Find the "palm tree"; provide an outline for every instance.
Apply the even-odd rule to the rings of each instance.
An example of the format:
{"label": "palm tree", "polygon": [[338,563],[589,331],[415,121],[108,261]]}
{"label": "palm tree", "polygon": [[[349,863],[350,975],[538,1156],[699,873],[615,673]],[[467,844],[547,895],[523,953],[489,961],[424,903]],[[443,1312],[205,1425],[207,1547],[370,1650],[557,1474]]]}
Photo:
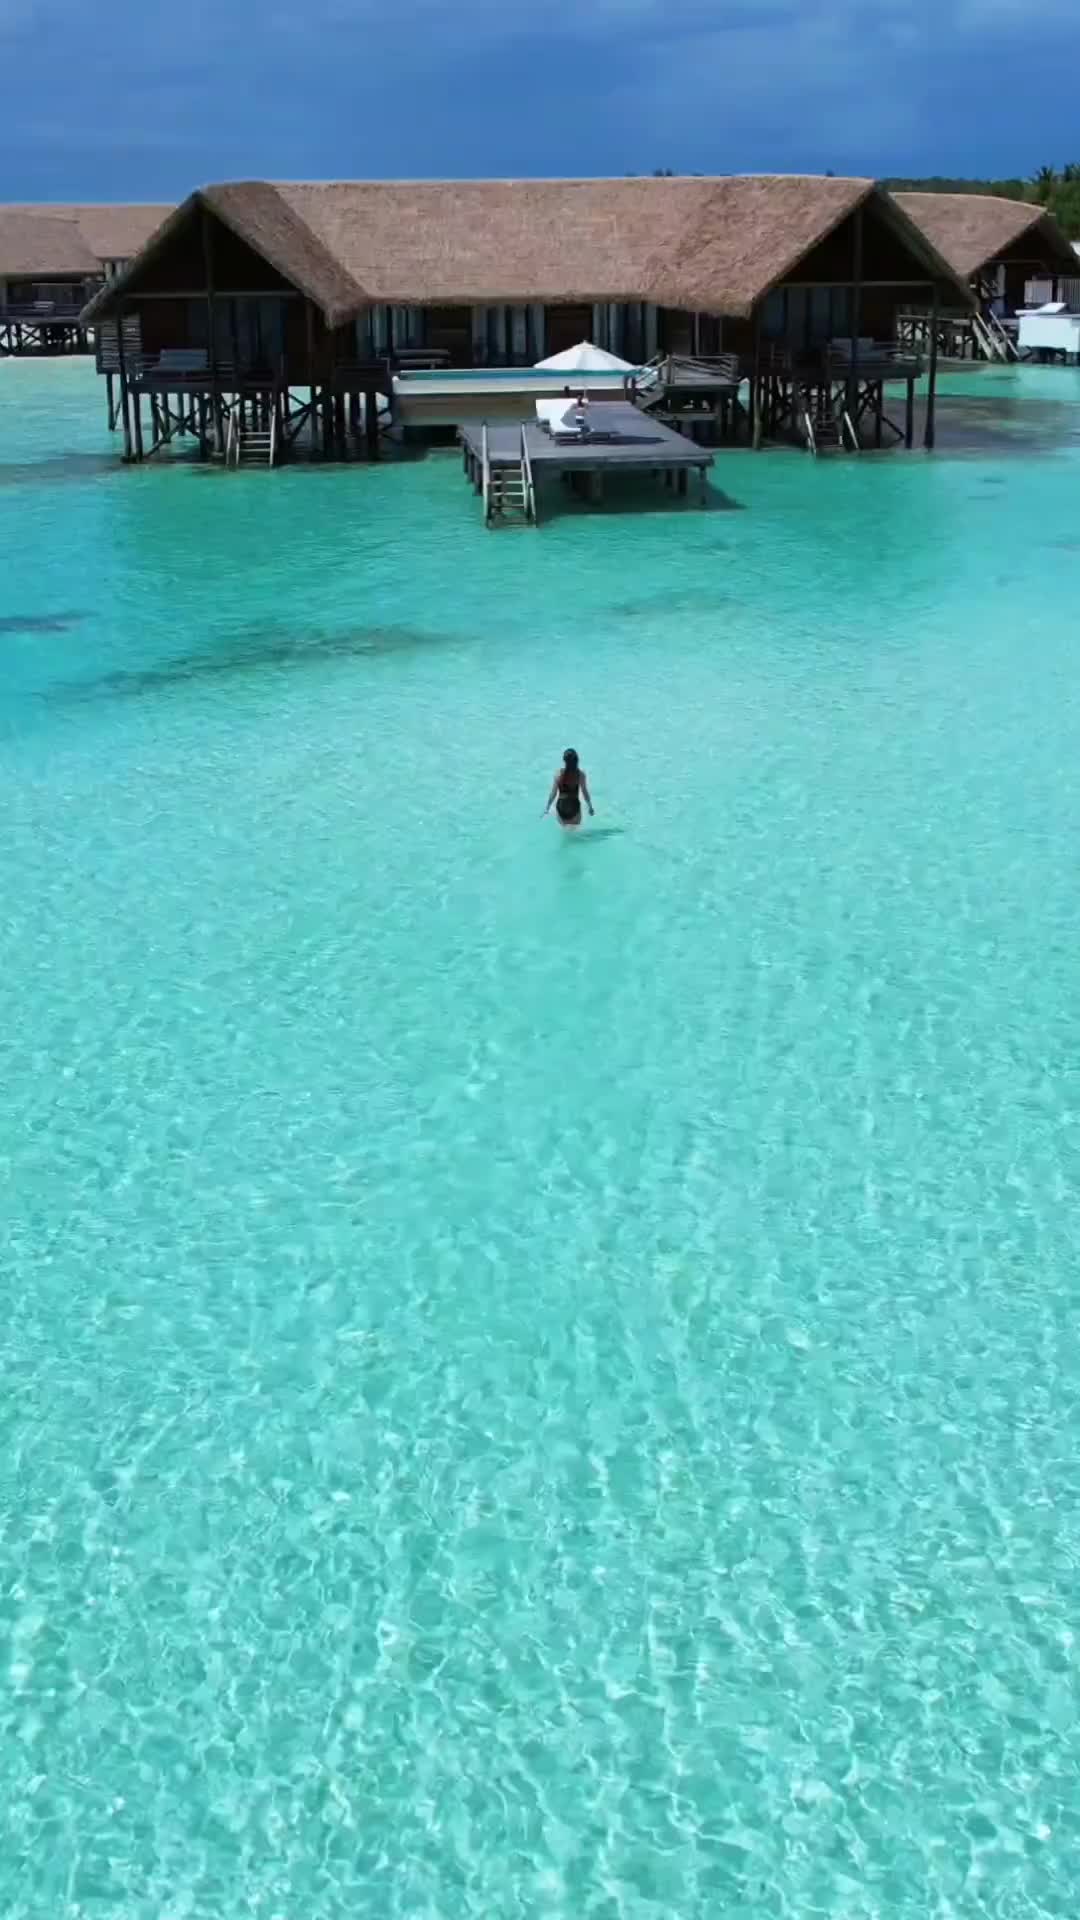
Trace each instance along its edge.
{"label": "palm tree", "polygon": [[1074,183],[1080,180],[1080,163],[1068,163],[1062,168],[1061,179],[1063,183]]}
{"label": "palm tree", "polygon": [[1051,166],[1041,166],[1034,177],[1036,198],[1045,205],[1048,201],[1058,180],[1056,169]]}

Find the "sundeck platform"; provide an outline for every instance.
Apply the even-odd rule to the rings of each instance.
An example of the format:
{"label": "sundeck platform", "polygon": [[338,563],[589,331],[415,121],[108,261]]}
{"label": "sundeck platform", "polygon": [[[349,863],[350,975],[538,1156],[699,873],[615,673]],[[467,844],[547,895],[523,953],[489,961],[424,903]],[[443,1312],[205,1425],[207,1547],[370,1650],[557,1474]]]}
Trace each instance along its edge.
{"label": "sundeck platform", "polygon": [[610,473],[649,473],[686,495],[691,471],[699,473],[702,501],[706,496],[706,471],[714,464],[713,454],[632,405],[610,402],[592,409],[589,434],[578,438],[553,435],[536,421],[466,423],[460,428],[465,470],[477,491],[484,494],[488,524],[517,515],[535,521],[537,514],[535,491],[546,478],[561,478],[596,503],[602,498],[604,476]]}
{"label": "sundeck platform", "polygon": [[[532,468],[556,472],[703,470],[713,466],[713,454],[631,405],[609,402],[591,409],[594,432],[583,438],[555,438],[534,421],[524,423],[524,433]],[[499,420],[487,426],[488,460],[493,469],[520,465],[522,424]],[[463,444],[476,461],[482,460],[483,425],[471,422],[461,428]]]}

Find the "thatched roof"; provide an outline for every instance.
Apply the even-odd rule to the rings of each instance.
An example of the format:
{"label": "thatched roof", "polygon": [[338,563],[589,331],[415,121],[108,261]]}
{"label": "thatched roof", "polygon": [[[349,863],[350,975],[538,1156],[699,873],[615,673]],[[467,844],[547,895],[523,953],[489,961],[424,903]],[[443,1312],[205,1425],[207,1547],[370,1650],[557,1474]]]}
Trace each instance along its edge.
{"label": "thatched roof", "polygon": [[43,214],[41,210],[0,206],[0,280],[35,276],[67,275],[77,279],[95,277],[99,270],[98,261],[88,246],[76,221]]}
{"label": "thatched roof", "polygon": [[[89,267],[80,260],[77,271],[98,274],[105,262],[131,259],[142,249],[160,224],[171,211],[171,207],[158,204],[77,204],[41,203],[34,204],[0,205],[0,276],[6,273],[46,273],[73,270],[66,267],[55,269],[47,263],[48,256],[30,260],[23,266],[8,268],[2,241],[8,222],[37,223],[42,245],[47,248],[50,235],[49,223],[60,222],[75,228],[92,259]],[[28,225],[24,230],[28,238],[32,228]]]}
{"label": "thatched roof", "polygon": [[873,200],[926,276],[953,284],[953,275],[926,238],[870,180],[794,176],[738,176],[715,178],[638,178],[619,180],[280,183],[250,182],[213,186],[192,197],[160,231],[139,261],[87,310],[87,320],[108,309],[201,202],[321,308],[329,326],[340,325],[369,304],[480,305],[636,300],[742,318],[859,204]]}
{"label": "thatched roof", "polygon": [[1075,275],[1077,268],[1076,255],[1061,229],[1045,208],[1029,203],[993,196],[957,193],[897,192],[895,200],[948,261],[956,273],[968,280],[1021,243],[1024,257],[1048,270]]}

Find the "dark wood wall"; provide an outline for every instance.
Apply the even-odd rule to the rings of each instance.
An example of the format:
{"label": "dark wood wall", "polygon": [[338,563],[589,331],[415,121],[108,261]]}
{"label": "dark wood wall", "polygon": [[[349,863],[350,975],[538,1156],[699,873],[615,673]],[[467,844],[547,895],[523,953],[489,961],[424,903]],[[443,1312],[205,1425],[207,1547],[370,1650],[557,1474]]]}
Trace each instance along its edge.
{"label": "dark wood wall", "polygon": [[[201,209],[196,208],[128,285],[129,295],[134,298],[140,292],[204,292],[207,278],[203,242]],[[209,216],[213,279],[220,290],[266,292],[288,289],[290,283],[264,257],[257,253],[214,216]]]}

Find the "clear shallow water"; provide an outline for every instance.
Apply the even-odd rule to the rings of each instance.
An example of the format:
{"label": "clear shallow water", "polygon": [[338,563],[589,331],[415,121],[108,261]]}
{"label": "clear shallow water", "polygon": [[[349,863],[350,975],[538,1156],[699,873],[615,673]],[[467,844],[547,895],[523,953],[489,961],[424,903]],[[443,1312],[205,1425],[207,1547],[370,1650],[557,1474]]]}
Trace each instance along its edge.
{"label": "clear shallow water", "polygon": [[[716,510],[566,516],[533,533],[486,534],[452,456],[390,469],[233,476],[113,465],[90,372],[0,365],[0,755],[4,784],[0,937],[0,1209],[6,1310],[0,1330],[0,1910],[11,1920],[353,1920],[354,1915],[903,1920],[1073,1915],[1080,1870],[1076,1632],[1080,1585],[1078,766],[1080,375],[1055,371],[979,376],[945,412],[942,455],[811,464],[795,454],[721,457]],[[605,837],[569,841],[539,817],[552,767],[569,740],[589,767]]]}

